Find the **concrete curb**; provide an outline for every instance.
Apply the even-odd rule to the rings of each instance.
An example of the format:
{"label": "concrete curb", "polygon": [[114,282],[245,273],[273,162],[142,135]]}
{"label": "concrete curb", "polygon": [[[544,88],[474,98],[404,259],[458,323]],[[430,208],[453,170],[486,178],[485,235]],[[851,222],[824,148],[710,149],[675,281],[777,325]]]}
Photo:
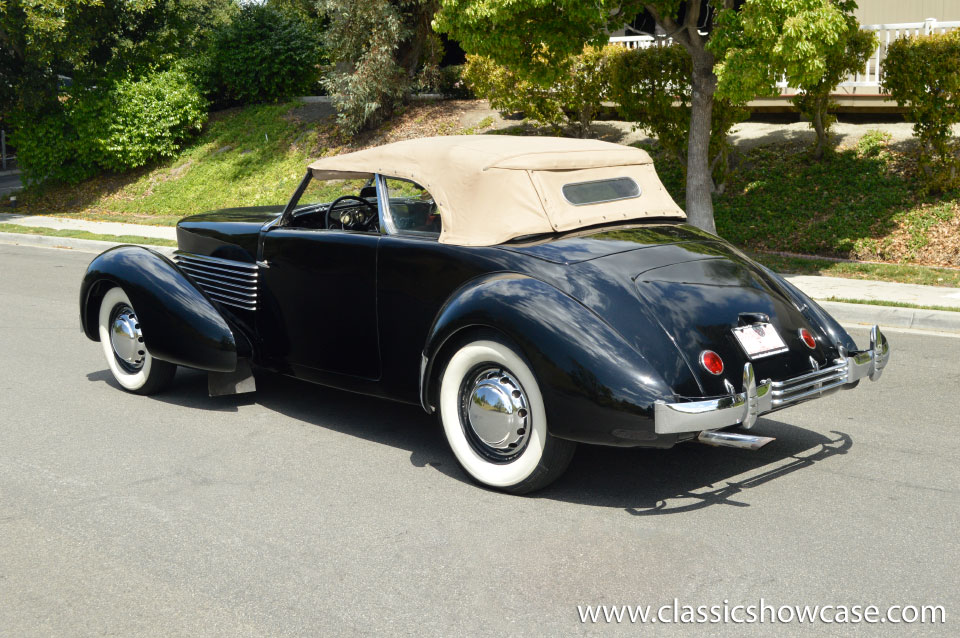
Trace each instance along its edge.
{"label": "concrete curb", "polygon": [[[842,324],[854,324],[869,325],[878,324],[882,327],[901,328],[927,331],[960,333],[960,312],[943,311],[823,301],[817,302]],[[0,244],[67,249],[93,254],[97,254],[121,244],[114,242],[61,237],[0,232]],[[156,251],[171,257],[176,248],[170,247],[136,244]]]}
{"label": "concrete curb", "polygon": [[942,332],[960,332],[960,312],[945,311],[862,304],[854,304],[837,302],[817,301],[820,305],[842,324],[857,324],[870,325],[877,324],[883,327],[901,328]]}
{"label": "concrete curb", "polygon": [[[63,237],[0,232],[0,244],[48,248],[67,249],[85,253],[98,254],[113,247],[124,244],[114,242]],[[176,249],[172,247],[142,244],[133,244],[154,250],[170,257]]]}

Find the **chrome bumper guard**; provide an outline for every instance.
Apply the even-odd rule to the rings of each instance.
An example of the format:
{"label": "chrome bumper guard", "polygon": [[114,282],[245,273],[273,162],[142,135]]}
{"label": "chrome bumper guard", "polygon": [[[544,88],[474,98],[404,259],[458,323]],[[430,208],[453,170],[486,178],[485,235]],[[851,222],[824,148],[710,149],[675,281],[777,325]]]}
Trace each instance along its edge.
{"label": "chrome bumper guard", "polygon": [[747,429],[752,427],[760,415],[803,401],[819,397],[866,377],[874,381],[879,379],[889,359],[890,349],[888,342],[877,325],[870,330],[870,349],[850,354],[841,345],[840,354],[834,365],[783,381],[764,380],[758,384],[751,362],[745,363],[743,371],[743,392],[715,399],[670,403],[658,400],[655,404],[655,433],[662,434],[699,432],[739,425]]}

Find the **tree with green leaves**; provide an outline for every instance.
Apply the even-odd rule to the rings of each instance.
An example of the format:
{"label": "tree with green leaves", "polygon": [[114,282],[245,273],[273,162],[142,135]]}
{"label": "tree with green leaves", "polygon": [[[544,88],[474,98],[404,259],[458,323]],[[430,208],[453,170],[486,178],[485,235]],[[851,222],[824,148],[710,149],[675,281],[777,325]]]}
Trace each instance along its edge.
{"label": "tree with green leaves", "polygon": [[[647,11],[662,30],[686,50],[690,58],[690,123],[687,136],[686,211],[691,223],[710,231],[715,231],[712,198],[714,188],[709,157],[713,100],[717,82],[713,69],[715,61],[714,54],[707,46],[711,34],[702,33],[714,8],[700,0],[662,0],[646,2],[639,0],[443,0],[434,27],[447,33],[459,41],[464,50],[489,57],[498,63],[524,72],[533,81],[549,86],[557,74],[564,72],[563,62],[587,44],[602,46],[608,39],[608,33],[631,21],[642,11]],[[720,8],[733,9],[736,0],[717,0],[715,4]]]}
{"label": "tree with green leaves", "polygon": [[51,180],[79,181],[97,170],[124,170],[171,154],[206,119],[206,104],[182,62],[201,51],[211,30],[231,17],[237,7],[233,0],[0,0],[0,113],[18,151],[19,162],[29,183]]}
{"label": "tree with green leaves", "polygon": [[237,8],[233,0],[0,0],[0,115],[18,108],[34,111],[54,108],[61,74],[72,78],[75,84],[99,85],[108,77],[118,78],[132,70],[169,64],[195,52],[213,27],[228,20]]}
{"label": "tree with green leaves", "polygon": [[378,124],[391,115],[409,94],[421,75],[435,75],[440,55],[440,40],[430,27],[431,20],[437,8],[437,0],[319,0],[319,6],[327,25],[324,35],[324,43],[331,65],[323,81],[338,112],[338,123],[343,134],[349,135]]}
{"label": "tree with green leaves", "polygon": [[554,82],[546,87],[526,79],[524,75],[483,56],[469,55],[461,76],[476,96],[489,100],[491,107],[505,113],[522,112],[526,118],[550,127],[558,135],[566,130],[573,130],[577,137],[586,137],[607,95],[608,85],[607,61],[613,47],[597,48],[588,46],[572,60],[564,62],[565,73],[555,78]]}
{"label": "tree with green leaves", "polygon": [[858,5],[851,0],[793,0],[778,2],[747,0],[738,11],[723,11],[717,18],[717,34],[711,46],[724,52],[715,69],[718,79],[718,94],[737,100],[748,100],[755,96],[776,93],[776,79],[785,78],[789,85],[799,90],[793,101],[804,117],[808,118],[816,133],[815,158],[820,159],[827,148],[829,129],[835,119],[829,112],[832,105],[831,92],[847,75],[862,71],[877,42],[874,34],[861,30],[853,12]]}
{"label": "tree with green leaves", "polygon": [[322,16],[319,5],[318,0],[265,0],[263,5],[298,16],[309,21],[319,21]]}
{"label": "tree with green leaves", "polygon": [[291,8],[279,8],[272,5],[249,4],[242,6],[231,22],[215,30],[210,40],[209,52],[204,56],[203,77],[209,97],[218,105],[277,101],[311,92],[315,87],[320,75],[319,68],[323,58],[317,24],[313,24]]}
{"label": "tree with green leaves", "polygon": [[[629,49],[613,46],[607,66],[609,70],[609,98],[616,103],[619,115],[652,135],[664,150],[686,167],[691,113],[692,90],[689,82],[692,62],[685,48],[678,44]],[[718,193],[723,191],[729,171],[728,159],[730,147],[727,134],[735,124],[746,119],[748,112],[743,106],[726,99],[714,99],[711,117],[711,133],[708,158],[712,178]]]}
{"label": "tree with green leaves", "polygon": [[[634,19],[643,10],[652,18],[661,32],[683,47],[690,59],[689,125],[686,136],[686,212],[692,223],[711,232],[715,231],[712,197],[715,187],[712,177],[710,148],[714,106],[718,83],[715,67],[718,60],[724,60],[738,44],[737,32],[744,25],[733,17],[744,2],[739,0],[470,0],[441,0],[441,7],[434,27],[455,37],[467,52],[487,56],[499,63],[524,72],[532,80],[548,85],[555,74],[562,72],[562,61],[588,44],[601,45],[607,38],[607,33]],[[776,30],[791,31],[810,0],[746,0]],[[813,37],[783,40],[785,58],[792,57],[796,46],[811,47],[804,54],[804,59],[815,59],[820,45]],[[826,23],[810,20],[819,35],[846,28],[844,22],[833,20],[829,11]],[[773,82],[777,72],[765,60],[756,68],[743,70]],[[724,94],[734,106],[755,96],[731,91]]]}

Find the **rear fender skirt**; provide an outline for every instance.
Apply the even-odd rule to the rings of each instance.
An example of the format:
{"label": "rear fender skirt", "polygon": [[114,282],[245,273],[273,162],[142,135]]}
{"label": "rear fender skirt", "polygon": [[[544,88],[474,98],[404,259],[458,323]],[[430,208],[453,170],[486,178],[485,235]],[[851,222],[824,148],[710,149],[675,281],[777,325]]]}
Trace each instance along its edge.
{"label": "rear fender skirt", "polygon": [[653,402],[673,393],[659,374],[612,328],[594,313],[566,294],[542,281],[516,274],[495,274],[474,279],[457,290],[439,312],[429,332],[423,353],[420,387],[422,404],[428,412],[433,412],[441,368],[459,340],[471,329],[493,329],[520,350],[534,372],[543,392],[551,434],[572,440],[613,445],[654,445]]}
{"label": "rear fender skirt", "polygon": [[113,286],[120,286],[129,297],[143,330],[144,342],[150,354],[160,360],[208,371],[231,372],[237,368],[237,340],[226,320],[201,291],[167,258],[152,250],[135,246],[120,246],[102,253],[91,262],[81,285],[80,298],[80,312],[83,331],[90,340],[99,341],[97,317],[102,296]]}

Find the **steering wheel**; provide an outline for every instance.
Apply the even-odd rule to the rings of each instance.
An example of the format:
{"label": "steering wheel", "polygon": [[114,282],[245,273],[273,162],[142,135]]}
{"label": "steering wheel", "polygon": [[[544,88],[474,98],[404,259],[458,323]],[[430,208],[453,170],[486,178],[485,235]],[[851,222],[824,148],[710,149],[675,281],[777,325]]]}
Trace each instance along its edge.
{"label": "steering wheel", "polygon": [[367,200],[357,196],[351,195],[344,195],[334,200],[330,205],[326,212],[325,219],[325,228],[331,228],[331,217],[334,210],[341,202],[348,201],[353,201],[358,203],[365,207],[369,213],[369,217],[366,217],[364,213],[346,213],[333,219],[334,223],[340,223],[342,229],[364,228],[369,226],[373,220],[377,219],[377,209]]}

